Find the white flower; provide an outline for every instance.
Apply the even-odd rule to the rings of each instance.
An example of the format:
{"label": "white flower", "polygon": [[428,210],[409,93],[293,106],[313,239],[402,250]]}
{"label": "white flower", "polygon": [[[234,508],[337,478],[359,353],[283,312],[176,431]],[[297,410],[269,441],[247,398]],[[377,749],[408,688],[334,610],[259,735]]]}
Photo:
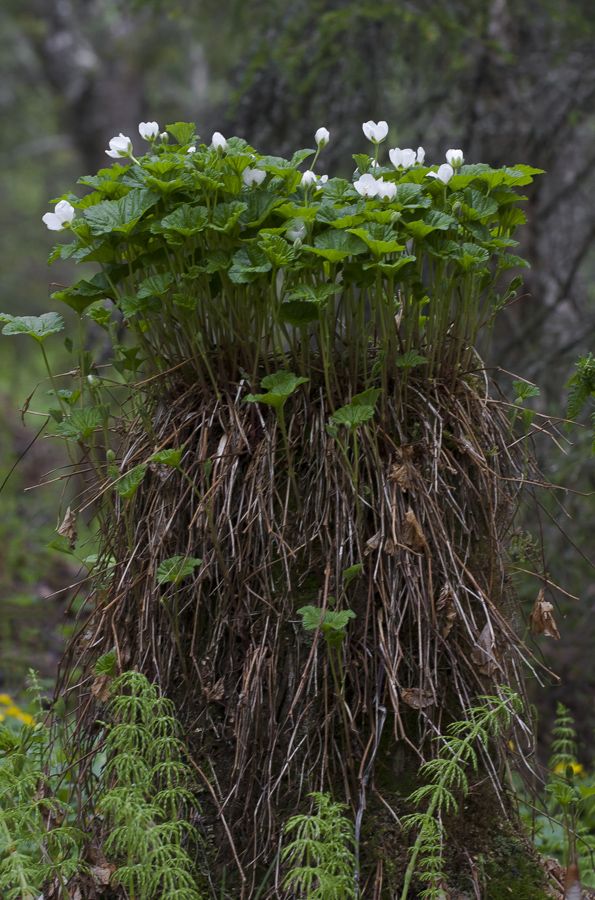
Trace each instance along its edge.
{"label": "white flower", "polygon": [[153,121],[154,122],[142,122],[138,124],[139,132],[142,138],[150,142],[155,141],[159,134],[159,127],[157,122]]}
{"label": "white flower", "polygon": [[321,187],[327,183],[328,179],[328,175],[326,174],[319,177],[317,183],[317,187]]}
{"label": "white flower", "polygon": [[436,178],[445,184],[449,182],[452,177],[454,173],[453,167],[450,164],[446,163],[440,166],[437,172],[431,172],[427,173],[429,177]]}
{"label": "white flower", "polygon": [[317,177],[313,171],[308,170],[303,173],[301,180],[301,185],[306,188],[316,183]]}
{"label": "white flower", "polygon": [[422,165],[425,159],[425,151],[423,147],[419,146],[417,150],[417,163]]}
{"label": "white flower", "polygon": [[246,168],[243,173],[243,183],[249,187],[261,184],[266,176],[266,172],[263,170]]}
{"label": "white flower", "polygon": [[377,161],[370,157],[369,160],[369,164],[371,169],[376,169],[381,167],[380,163],[377,162]]}
{"label": "white flower", "polygon": [[378,196],[385,201],[391,201],[396,195],[397,185],[392,182],[386,182],[381,179],[376,182]]}
{"label": "white flower", "polygon": [[316,131],[315,136],[315,140],[317,144],[321,149],[328,144],[330,137],[329,131],[326,128],[322,127]]}
{"label": "white flower", "polygon": [[42,218],[48,229],[54,231],[59,231],[69,227],[75,215],[75,209],[67,200],[61,200],[56,205],[54,211],[46,213]]}
{"label": "white flower", "polygon": [[395,148],[389,151],[389,157],[393,165],[397,168],[401,167],[408,168],[414,165],[416,161],[416,153],[411,149],[406,149],[402,150],[399,148]]}
{"label": "white flower", "polygon": [[196,152],[196,147],[194,146],[190,146],[187,151],[187,154],[191,154]]}
{"label": "white flower", "polygon": [[370,173],[362,175],[354,184],[354,188],[362,197],[369,198],[376,196],[378,192],[378,183]]}
{"label": "white flower", "polygon": [[223,152],[227,149],[227,142],[223,135],[219,132],[215,132],[212,137],[212,145],[215,150]]}
{"label": "white flower", "polygon": [[130,157],[132,153],[132,143],[130,138],[120,133],[119,136],[112,138],[109,142],[110,150],[105,151],[107,155],[113,158]]}
{"label": "white flower", "polygon": [[287,239],[294,243],[297,240],[303,240],[307,232],[306,226],[303,220],[299,218],[295,218],[286,232]]}
{"label": "white flower", "polygon": [[458,168],[463,164],[464,160],[464,156],[462,150],[458,149],[449,149],[445,155],[448,163],[454,168]]}
{"label": "white flower", "polygon": [[386,137],[388,133],[388,125],[386,121],[381,121],[376,123],[371,120],[362,124],[362,128],[365,135],[370,141],[377,144],[383,141]]}

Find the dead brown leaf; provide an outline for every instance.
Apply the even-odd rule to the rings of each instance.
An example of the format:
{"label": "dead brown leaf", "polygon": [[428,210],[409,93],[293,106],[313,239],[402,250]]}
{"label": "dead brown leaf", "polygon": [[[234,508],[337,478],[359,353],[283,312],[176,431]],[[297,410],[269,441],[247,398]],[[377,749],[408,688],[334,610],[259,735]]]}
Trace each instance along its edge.
{"label": "dead brown leaf", "polygon": [[442,635],[445,639],[452,629],[457,616],[457,612],[454,601],[454,596],[452,590],[447,583],[442,588],[437,603],[436,608],[438,612],[442,613]]}
{"label": "dead brown leaf", "polygon": [[409,465],[406,463],[403,464],[393,463],[390,470],[388,477],[389,480],[394,482],[405,491],[409,490],[411,486],[411,474]]}
{"label": "dead brown leaf", "polygon": [[532,611],[529,618],[529,623],[532,633],[536,635],[542,633],[547,636],[551,636],[556,640],[560,640],[560,636],[552,614],[553,609],[553,605],[545,600],[545,588],[542,587],[539,592]]}
{"label": "dead brown leaf", "polygon": [[105,862],[102,864],[91,867],[91,873],[94,880],[98,885],[104,886],[109,885],[111,877],[116,870],[116,865]]}
{"label": "dead brown leaf", "polygon": [[381,540],[381,531],[379,531],[374,535],[366,542],[365,549],[365,555],[367,555],[371,552],[379,547]]}
{"label": "dead brown leaf", "polygon": [[102,703],[108,702],[111,696],[110,686],[113,680],[111,676],[106,673],[104,673],[97,676],[91,686],[91,693]]}
{"label": "dead brown leaf", "polygon": [[487,623],[478,638],[476,647],[471,654],[473,662],[478,666],[480,673],[487,675],[491,675],[499,668],[495,642],[492,636],[492,631],[489,623]]}
{"label": "dead brown leaf", "polygon": [[427,547],[427,542],[417,519],[411,507],[407,511],[403,525],[403,538],[405,543],[417,550]]}
{"label": "dead brown leaf", "polygon": [[434,696],[432,692],[423,690],[420,688],[410,688],[401,690],[401,698],[405,704],[414,709],[421,709],[431,706],[435,704]]}
{"label": "dead brown leaf", "polygon": [[62,523],[57,530],[58,535],[66,537],[69,541],[69,545],[71,550],[75,549],[77,537],[76,520],[76,514],[71,511],[71,507],[69,506],[63,519]]}

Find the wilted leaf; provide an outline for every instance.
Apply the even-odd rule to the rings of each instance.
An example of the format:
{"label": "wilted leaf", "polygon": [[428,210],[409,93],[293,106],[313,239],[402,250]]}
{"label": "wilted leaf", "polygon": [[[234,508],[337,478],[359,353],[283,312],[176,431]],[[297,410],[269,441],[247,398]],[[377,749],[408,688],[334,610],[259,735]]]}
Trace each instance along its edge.
{"label": "wilted leaf", "polygon": [[411,507],[407,511],[403,525],[403,539],[405,543],[417,550],[420,550],[427,546],[427,541],[416,517]]}
{"label": "wilted leaf", "polygon": [[542,634],[553,637],[556,641],[560,639],[560,635],[552,615],[553,605],[544,599],[545,595],[545,588],[541,588],[539,592],[533,609],[529,618],[529,624],[533,634]]}
{"label": "wilted leaf", "polygon": [[113,680],[111,676],[105,673],[97,676],[94,680],[91,686],[91,693],[102,703],[106,703],[110,700],[111,694],[110,686]]}
{"label": "wilted leaf", "polygon": [[414,709],[422,709],[434,705],[435,703],[434,694],[430,691],[426,691],[419,688],[411,688],[401,690],[401,698],[405,704]]}
{"label": "wilted leaf", "polygon": [[454,596],[452,590],[447,583],[442,588],[436,606],[437,611],[442,614],[442,635],[445,639],[452,629],[457,616],[457,612],[454,601]]}
{"label": "wilted leaf", "polygon": [[76,514],[71,511],[70,505],[67,510],[61,525],[57,530],[57,534],[67,538],[69,542],[70,549],[74,551],[77,539],[76,518]]}
{"label": "wilted leaf", "polygon": [[499,668],[498,661],[498,656],[495,647],[495,641],[492,635],[492,630],[488,622],[478,637],[476,648],[472,651],[472,660],[478,667],[481,673],[490,676]]}
{"label": "wilted leaf", "polygon": [[365,555],[367,555],[371,552],[375,550],[379,547],[381,540],[381,532],[380,530],[370,538],[366,543]]}
{"label": "wilted leaf", "polygon": [[411,486],[411,479],[409,467],[406,463],[401,464],[397,463],[393,463],[388,475],[388,479],[395,482],[404,491],[409,490]]}

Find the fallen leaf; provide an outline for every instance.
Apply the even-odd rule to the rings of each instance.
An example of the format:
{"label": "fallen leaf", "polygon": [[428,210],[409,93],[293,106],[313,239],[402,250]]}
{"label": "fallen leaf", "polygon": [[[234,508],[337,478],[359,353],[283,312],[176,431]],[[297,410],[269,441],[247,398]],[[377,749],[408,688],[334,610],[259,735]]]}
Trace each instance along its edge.
{"label": "fallen leaf", "polygon": [[381,531],[379,531],[374,535],[366,542],[364,555],[367,555],[371,552],[379,547],[381,540]]}
{"label": "fallen leaf", "polygon": [[393,556],[397,555],[397,548],[394,543],[390,537],[386,539],[384,546],[384,551],[388,554]]}
{"label": "fallen leaf", "polygon": [[111,676],[106,673],[104,673],[97,676],[91,686],[91,693],[102,703],[108,702],[111,696],[110,686],[113,680]]}
{"label": "fallen leaf", "polygon": [[457,616],[457,612],[454,601],[454,596],[452,590],[447,583],[442,588],[437,603],[436,608],[438,612],[442,613],[442,635],[445,639],[452,629]]}
{"label": "fallen leaf", "polygon": [[553,609],[553,605],[544,599],[545,595],[545,588],[542,587],[539,592],[532,611],[529,618],[529,625],[533,634],[537,635],[542,633],[547,636],[551,636],[556,640],[560,640],[560,636],[552,614]]}
{"label": "fallen leaf", "polygon": [[481,673],[487,675],[491,675],[499,668],[498,657],[495,647],[495,642],[492,636],[492,631],[489,623],[487,623],[478,638],[476,647],[471,654],[473,662],[477,665]]}
{"label": "fallen leaf", "polygon": [[402,490],[406,491],[410,489],[411,485],[411,475],[410,468],[406,463],[402,464],[393,463],[390,471],[388,475],[388,479],[395,482]]}
{"label": "fallen leaf", "polygon": [[421,709],[431,706],[435,704],[434,696],[432,692],[423,690],[420,688],[411,688],[401,690],[401,698],[405,704],[414,709]]}
{"label": "fallen leaf", "polygon": [[103,864],[91,867],[91,873],[94,880],[98,885],[109,885],[111,877],[116,870],[116,866],[106,862]]}
{"label": "fallen leaf", "polygon": [[411,507],[407,511],[403,525],[403,535],[404,543],[409,545],[418,550],[427,547],[427,542],[416,517]]}
{"label": "fallen leaf", "polygon": [[70,549],[74,551],[76,544],[77,536],[76,521],[76,514],[71,511],[71,507],[69,506],[63,519],[62,523],[57,530],[58,535],[66,537],[69,541]]}

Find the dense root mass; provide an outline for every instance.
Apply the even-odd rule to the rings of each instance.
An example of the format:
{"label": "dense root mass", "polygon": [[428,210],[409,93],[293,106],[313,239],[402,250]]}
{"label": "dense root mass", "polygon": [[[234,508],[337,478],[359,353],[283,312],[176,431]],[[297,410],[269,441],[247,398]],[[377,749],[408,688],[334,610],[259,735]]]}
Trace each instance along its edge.
{"label": "dense root mass", "polygon": [[[349,804],[358,829],[369,829],[366,808],[373,800],[391,820],[397,790],[375,774],[391,757],[394,776],[433,754],[432,741],[480,697],[506,684],[523,693],[521,664],[527,653],[515,631],[514,597],[506,571],[506,542],[528,469],[521,445],[512,443],[505,409],[489,396],[488,381],[479,373],[452,385],[418,383],[409,377],[406,407],[387,403],[377,422],[357,429],[358,471],[354,480],[352,442],[327,430],[331,412],[322,391],[295,392],[286,412],[289,457],[272,407],[243,401],[248,386],[218,398],[174,380],[155,402],[152,437],[144,429],[126,434],[121,449],[123,472],[148,460],[155,450],[183,447],[180,470],[154,463],[132,500],[118,500],[106,536],[104,564],[115,559],[114,575],[97,590],[96,612],[72,645],[69,669],[89,674],[97,655],[116,648],[118,668],[145,671],[172,698],[185,725],[188,749],[204,789],[199,824],[217,849],[211,863],[237,873],[250,897],[278,850],[287,817],[309,808],[311,791],[328,791]],[[304,631],[298,610],[307,605],[326,611],[350,609],[355,615],[338,655],[323,639],[322,630]],[[83,680],[80,731],[92,747],[94,722],[101,712],[101,684]],[[202,564],[178,583],[157,581],[158,564],[175,556],[201,558]],[[505,752],[491,748],[482,763],[494,786],[500,784]],[[521,717],[502,743],[528,749],[531,739]],[[361,572],[350,580],[342,573],[361,563]],[[377,862],[363,854],[361,871]]]}

